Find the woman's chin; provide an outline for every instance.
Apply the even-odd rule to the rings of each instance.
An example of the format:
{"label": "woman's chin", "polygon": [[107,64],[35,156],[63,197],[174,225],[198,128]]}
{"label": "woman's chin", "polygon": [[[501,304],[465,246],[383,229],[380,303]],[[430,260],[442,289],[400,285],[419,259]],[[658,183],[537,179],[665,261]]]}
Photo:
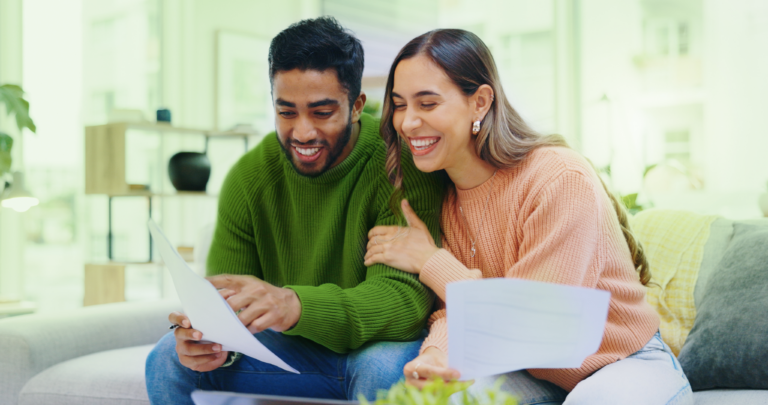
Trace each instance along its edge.
{"label": "woman's chin", "polygon": [[429,173],[437,171],[443,168],[433,160],[435,159],[431,159],[424,157],[418,157],[414,156],[414,163],[417,168],[422,172]]}

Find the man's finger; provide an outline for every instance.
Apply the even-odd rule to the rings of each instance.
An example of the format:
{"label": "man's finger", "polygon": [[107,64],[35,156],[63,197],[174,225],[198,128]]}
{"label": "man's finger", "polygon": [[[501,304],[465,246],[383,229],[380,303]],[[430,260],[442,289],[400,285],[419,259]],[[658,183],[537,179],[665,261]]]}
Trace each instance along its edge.
{"label": "man's finger", "polygon": [[205,278],[215,287],[221,289],[231,289],[237,291],[244,284],[246,277],[237,275],[221,274],[223,275],[211,276]]}
{"label": "man's finger", "polygon": [[407,221],[410,227],[420,229],[426,229],[426,225],[420,219],[416,213],[413,210],[407,200],[403,199],[401,203],[401,207]]}
{"label": "man's finger", "polygon": [[219,293],[225,300],[236,294],[236,291],[225,288],[223,289],[218,290]]}
{"label": "man's finger", "polygon": [[266,312],[261,316],[255,319],[248,327],[249,331],[252,331],[252,333],[258,333],[270,328],[277,326],[277,322],[278,314],[273,311],[269,311],[271,312]]}
{"label": "man's finger", "polygon": [[205,344],[195,343],[191,341],[188,341],[181,345],[180,346],[183,355],[190,356],[201,356],[213,354],[222,352],[222,346],[219,344]]}
{"label": "man's finger", "polygon": [[169,316],[169,322],[174,325],[178,325],[184,328],[188,328],[192,326],[191,325],[187,317],[183,314],[179,312],[172,312]]}
{"label": "man's finger", "polygon": [[255,302],[250,305],[244,309],[237,315],[240,320],[245,326],[249,326],[252,322],[261,316],[269,310],[258,302]]}
{"label": "man's finger", "polygon": [[202,337],[202,332],[194,329],[188,328],[177,328],[174,332],[175,338],[182,340],[189,341],[199,341]]}

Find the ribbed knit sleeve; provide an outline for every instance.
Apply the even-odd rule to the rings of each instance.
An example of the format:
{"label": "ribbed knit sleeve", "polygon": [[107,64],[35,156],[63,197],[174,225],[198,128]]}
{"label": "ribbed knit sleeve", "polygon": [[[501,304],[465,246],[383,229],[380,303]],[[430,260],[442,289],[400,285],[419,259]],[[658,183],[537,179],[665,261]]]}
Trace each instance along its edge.
{"label": "ribbed knit sleeve", "polygon": [[448,283],[458,281],[483,279],[482,271],[475,269],[469,269],[457,259],[446,249],[440,249],[427,261],[420,274],[420,281],[432,289],[441,300],[446,301],[446,287]]}
{"label": "ribbed knit sleeve", "polygon": [[[369,341],[379,340],[396,341],[413,340],[419,336],[431,311],[434,301],[434,294],[413,275],[382,264],[376,264],[367,268],[364,281],[352,288],[343,289],[333,284],[324,284],[318,287],[304,286],[288,286],[296,291],[302,302],[302,316],[294,328],[283,333],[293,335],[300,335],[321,343],[333,350],[341,352],[356,348]],[[440,211],[443,185],[433,176],[425,176],[414,167],[411,156],[404,150],[403,163],[405,196],[417,214],[424,222],[436,240],[440,234]],[[383,175],[378,177],[379,189],[374,206],[379,207],[374,226],[401,225],[390,209],[388,203],[393,190]]]}
{"label": "ribbed knit sleeve", "polygon": [[221,274],[247,274],[263,279],[261,268],[258,256],[254,228],[247,195],[244,191],[243,177],[241,172],[242,166],[238,164],[228,174],[222,186],[219,199],[217,218],[213,239],[206,262],[206,271],[209,276]]}
{"label": "ribbed knit sleeve", "polygon": [[[208,260],[210,275],[223,273],[252,275],[276,286],[293,289],[301,302],[302,310],[298,323],[283,334],[303,336],[337,352],[347,352],[375,340],[403,341],[417,339],[433,307],[434,294],[413,275],[382,265],[366,267],[364,263],[368,231],[376,225],[397,225],[388,203],[393,190],[387,179],[385,169],[386,147],[378,132],[379,121],[363,113],[358,140],[349,156],[337,165],[315,177],[304,176],[298,173],[281,148],[276,134],[270,134],[231,169],[221,193],[217,225]],[[437,239],[438,233],[444,185],[438,176],[420,172],[414,166],[410,154],[403,155],[406,197]]]}

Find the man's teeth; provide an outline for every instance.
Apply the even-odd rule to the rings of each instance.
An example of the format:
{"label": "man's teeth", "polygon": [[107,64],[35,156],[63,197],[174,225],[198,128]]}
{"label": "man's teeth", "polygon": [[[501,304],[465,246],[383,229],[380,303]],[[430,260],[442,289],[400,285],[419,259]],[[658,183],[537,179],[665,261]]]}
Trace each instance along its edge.
{"label": "man's teeth", "polygon": [[295,147],[296,151],[301,154],[305,156],[312,156],[316,154],[320,149],[321,148],[303,148]]}
{"label": "man's teeth", "polygon": [[413,147],[417,150],[424,150],[426,149],[435,143],[440,139],[438,138],[434,138],[430,139],[414,139],[410,141]]}

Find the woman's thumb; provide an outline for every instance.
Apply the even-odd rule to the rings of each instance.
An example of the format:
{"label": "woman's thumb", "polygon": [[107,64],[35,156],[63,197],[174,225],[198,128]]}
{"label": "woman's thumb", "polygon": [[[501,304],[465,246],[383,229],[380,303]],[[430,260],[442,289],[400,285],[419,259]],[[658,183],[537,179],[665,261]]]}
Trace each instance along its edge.
{"label": "woman's thumb", "polygon": [[418,216],[413,210],[407,200],[403,199],[401,205],[402,211],[410,227],[416,228],[425,226]]}

